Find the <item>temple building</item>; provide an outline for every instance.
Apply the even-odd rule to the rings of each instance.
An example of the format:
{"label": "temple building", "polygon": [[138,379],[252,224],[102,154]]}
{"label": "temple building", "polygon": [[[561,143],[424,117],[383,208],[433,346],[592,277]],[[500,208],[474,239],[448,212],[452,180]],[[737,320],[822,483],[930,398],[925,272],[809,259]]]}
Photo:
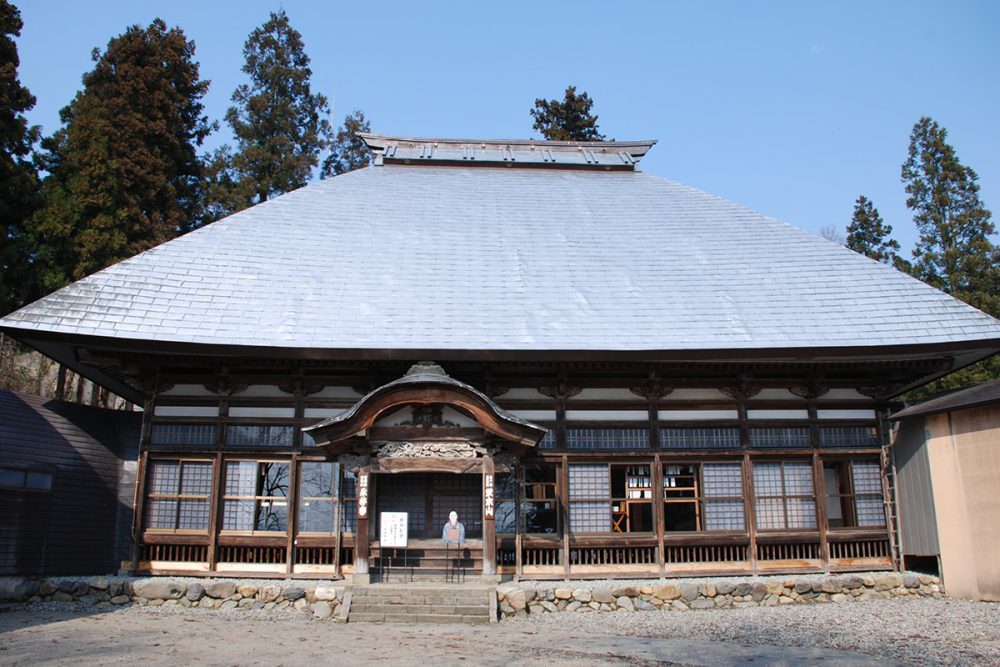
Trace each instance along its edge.
{"label": "temple building", "polygon": [[[377,159],[367,168],[316,183],[220,220],[76,282],[0,320],[0,329],[143,408],[139,446],[115,443],[124,467],[137,460],[125,509],[127,567],[141,573],[375,578],[404,559],[415,576],[440,576],[458,563],[466,576],[564,579],[893,569],[901,565],[894,469],[887,415],[894,396],[1000,351],[1000,322],[902,273],[789,225],[695,189],[641,172],[638,164],[655,142],[571,142],[422,139],[364,135]],[[454,510],[465,528],[458,559],[442,541],[442,528]],[[407,549],[390,546],[385,513],[405,513]],[[52,490],[64,483],[57,467],[46,482]]]}

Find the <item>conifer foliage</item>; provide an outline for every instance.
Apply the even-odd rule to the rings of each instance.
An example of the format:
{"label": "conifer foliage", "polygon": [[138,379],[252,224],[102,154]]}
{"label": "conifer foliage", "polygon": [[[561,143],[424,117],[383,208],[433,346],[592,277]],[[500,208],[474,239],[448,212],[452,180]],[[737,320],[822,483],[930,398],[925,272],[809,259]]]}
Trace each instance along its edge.
{"label": "conifer foliage", "polygon": [[[908,196],[907,205],[914,213],[919,239],[913,252],[914,260],[912,274],[919,279],[996,317],[1000,315],[1000,250],[990,240],[996,229],[991,221],[991,212],[985,208],[979,197],[978,177],[974,170],[961,163],[954,148],[947,142],[947,131],[930,118],[923,117],[912,127],[907,158],[901,167],[901,178]],[[944,389],[964,386],[1000,378],[1000,357],[994,357],[948,376],[919,390],[913,396],[927,396]]]}
{"label": "conifer foliage", "polygon": [[979,199],[978,177],[974,170],[961,163],[954,148],[947,142],[947,131],[930,118],[924,116],[914,126],[911,133],[907,158],[901,167],[901,178],[908,196],[907,206],[913,211],[919,237],[914,253],[913,274],[919,279],[995,316],[1000,315],[1000,254],[990,238],[995,232],[990,213]]}
{"label": "conifer foliage", "polygon": [[38,130],[29,126],[24,113],[34,107],[35,99],[27,88],[23,87],[18,79],[19,55],[13,38],[20,35],[22,23],[18,9],[5,0],[0,0],[0,224],[4,230],[0,248],[0,314],[5,314],[21,305],[34,295],[30,275],[31,245],[26,235],[25,222],[36,205],[37,181],[35,170],[30,160],[32,145],[37,138]]}
{"label": "conifer foliage", "polygon": [[321,174],[323,178],[341,174],[368,166],[371,162],[371,152],[359,134],[371,132],[370,124],[361,110],[356,109],[344,119],[344,123],[337,131],[332,143],[329,156],[324,160]]}
{"label": "conifer foliage", "polygon": [[870,199],[862,194],[856,201],[852,220],[847,229],[847,247],[854,251],[880,262],[892,265],[901,270],[906,268],[905,263],[897,254],[900,248],[899,243],[891,238],[892,226],[885,224],[881,216]]}
{"label": "conifer foliage", "polygon": [[568,141],[603,141],[606,137],[599,132],[597,124],[598,116],[591,114],[593,101],[586,92],[577,95],[575,85],[566,88],[563,101],[556,100],[535,99],[535,107],[529,111],[533,119],[533,128],[541,132],[545,140]]}
{"label": "conifer foliage", "polygon": [[178,27],[170,28],[159,18],[145,28],[135,25],[110,41],[104,51],[93,51],[94,68],[83,76],[83,88],[61,112],[62,128],[42,142],[41,166],[49,173],[42,185],[43,205],[33,218],[32,227],[43,288],[51,290],[159,244],[189,229],[199,216],[201,164],[195,151],[211,130],[201,103],[209,83],[199,79],[198,64],[193,60],[195,47]]}
{"label": "conifer foliage", "polygon": [[216,153],[211,168],[211,195],[216,216],[234,212],[303,186],[308,182],[319,162],[319,156],[331,143],[331,129],[327,118],[329,107],[325,96],[312,92],[310,62],[300,33],[291,26],[287,14],[282,10],[271,14],[266,22],[251,33],[244,45],[245,64],[242,71],[249,76],[250,82],[237,87],[232,96],[233,106],[228,109],[225,118],[236,139],[235,149],[225,147]]}

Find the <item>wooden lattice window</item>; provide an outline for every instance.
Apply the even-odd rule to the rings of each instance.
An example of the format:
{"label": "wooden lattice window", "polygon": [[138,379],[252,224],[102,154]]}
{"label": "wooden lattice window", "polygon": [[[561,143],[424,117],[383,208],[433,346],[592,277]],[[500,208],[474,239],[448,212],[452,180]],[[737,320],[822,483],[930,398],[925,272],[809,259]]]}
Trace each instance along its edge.
{"label": "wooden lattice window", "polygon": [[652,511],[653,494],[651,468],[648,464],[570,464],[569,472],[570,530],[577,533],[590,532],[648,532],[653,530]]}
{"label": "wooden lattice window", "polygon": [[208,461],[172,460],[151,460],[147,477],[145,525],[149,530],[208,531],[210,514],[210,501],[213,485],[213,463]]}
{"label": "wooden lattice window", "polygon": [[222,530],[243,531],[286,532],[288,523],[288,499],[290,466],[289,462],[273,461],[233,460],[225,462],[225,482],[223,504]]}
{"label": "wooden lattice window", "polygon": [[811,463],[803,461],[784,461],[782,462],[753,462],[753,473],[755,514],[758,530],[780,529],[816,529],[815,496]]}
{"label": "wooden lattice window", "polygon": [[496,473],[494,482],[495,492],[495,532],[500,533],[513,533],[517,531],[516,503],[517,475],[513,472]]}
{"label": "wooden lattice window", "polygon": [[160,446],[176,445],[191,446],[210,446],[216,444],[216,425],[212,423],[152,423],[150,431],[150,444]]}
{"label": "wooden lattice window", "polygon": [[338,499],[338,483],[339,467],[337,463],[328,461],[302,461],[299,467],[299,520],[298,529],[300,533],[316,533],[331,534],[337,532]]}
{"label": "wooden lattice window", "polygon": [[885,515],[881,482],[881,473],[878,461],[855,460],[840,462],[828,462],[824,464],[824,483],[827,499],[828,526],[832,528],[845,527],[885,527]]}
{"label": "wooden lattice window", "polygon": [[352,471],[344,469],[342,479],[341,496],[342,500],[341,523],[341,530],[345,532],[352,533],[356,532],[357,528],[358,513],[357,504],[357,481],[356,474]]}
{"label": "wooden lattice window", "polygon": [[634,428],[566,428],[566,441],[567,449],[578,450],[616,450],[649,449],[649,429]]}
{"label": "wooden lattice window", "polygon": [[682,531],[706,531],[741,530],[745,529],[742,474],[742,465],[737,462],[727,463],[715,463],[665,464],[663,470],[663,490],[665,530],[669,532]]}
{"label": "wooden lattice window", "polygon": [[660,429],[660,442],[661,448],[668,449],[737,449],[741,447],[739,429],[735,428],[720,427],[718,428],[666,428]]}
{"label": "wooden lattice window", "polygon": [[558,467],[554,464],[529,464],[524,467],[524,499],[522,506],[525,533],[542,533],[546,534],[557,533],[559,529],[559,505],[557,493],[557,477]]}
{"label": "wooden lattice window", "polygon": [[806,448],[811,447],[810,430],[806,427],[765,427],[749,429],[750,447],[762,449],[783,449]]}
{"label": "wooden lattice window", "polygon": [[229,424],[226,429],[226,435],[225,444],[231,446],[271,447],[272,448],[289,447],[293,445],[295,427],[290,425],[258,424]]}

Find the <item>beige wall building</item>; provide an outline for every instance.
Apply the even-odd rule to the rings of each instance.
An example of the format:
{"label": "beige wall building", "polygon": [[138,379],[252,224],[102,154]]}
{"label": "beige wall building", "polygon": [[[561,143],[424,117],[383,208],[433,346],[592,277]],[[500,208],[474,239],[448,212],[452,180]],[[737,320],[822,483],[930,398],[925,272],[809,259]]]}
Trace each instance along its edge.
{"label": "beige wall building", "polygon": [[906,409],[892,416],[899,424],[894,445],[898,478],[899,509],[904,563],[910,565],[935,556],[949,595],[971,599],[1000,600],[1000,381],[994,381],[941,397]]}

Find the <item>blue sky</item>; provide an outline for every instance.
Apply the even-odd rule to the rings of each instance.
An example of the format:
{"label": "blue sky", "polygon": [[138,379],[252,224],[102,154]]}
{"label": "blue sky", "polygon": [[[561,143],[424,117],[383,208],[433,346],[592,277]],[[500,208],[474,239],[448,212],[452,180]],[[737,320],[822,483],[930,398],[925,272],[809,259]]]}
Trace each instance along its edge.
{"label": "blue sky", "polygon": [[[240,0],[102,1],[15,0],[26,24],[20,39],[21,79],[39,101],[28,117],[48,134],[58,127],[58,112],[80,88],[80,76],[91,67],[90,52],[134,23],[145,25],[158,16],[182,29],[196,42],[202,77],[213,81],[205,102],[209,117],[221,120],[234,87],[242,81],[242,45],[248,33],[281,6],[302,35],[312,62],[314,88],[334,100],[337,125],[351,108],[363,108],[377,132],[422,136],[533,137],[529,112],[536,97],[558,98],[569,83],[593,96],[602,132],[618,140],[654,138],[660,142],[643,162],[643,170],[708,191],[818,233],[824,225],[847,226],[858,194],[872,198],[908,254],[917,236],[898,175],[912,124],[926,114],[946,127],[962,161],[979,172],[983,202],[1000,216],[1000,38],[1000,2],[587,2],[365,2]],[[207,143],[213,147],[229,139],[225,127]]]}

